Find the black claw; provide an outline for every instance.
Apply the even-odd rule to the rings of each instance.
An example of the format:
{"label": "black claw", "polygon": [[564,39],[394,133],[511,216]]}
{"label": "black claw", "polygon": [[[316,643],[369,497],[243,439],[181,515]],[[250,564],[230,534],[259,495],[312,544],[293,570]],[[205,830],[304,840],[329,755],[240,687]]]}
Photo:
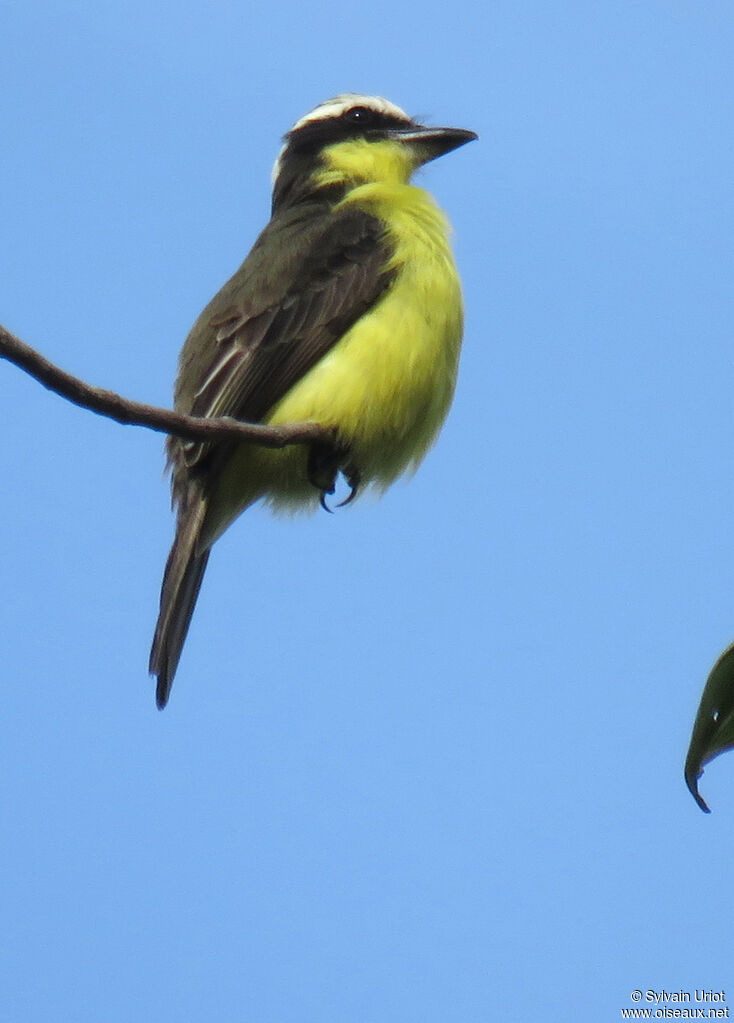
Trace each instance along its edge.
{"label": "black claw", "polygon": [[331,512],[326,502],[326,496],[335,492],[336,479],[339,468],[340,452],[332,445],[319,443],[310,446],[308,462],[308,477],[310,482],[320,493],[319,503],[324,510]]}
{"label": "black claw", "polygon": [[350,488],[350,493],[344,500],[338,503],[337,507],[341,508],[351,503],[358,493],[361,485],[361,473],[349,460],[349,450],[335,441],[334,444],[317,443],[311,445],[308,460],[308,477],[310,482],[319,492],[319,504],[326,512],[333,513],[333,509],[328,506],[326,498],[335,492],[338,474],[342,473],[347,484]]}
{"label": "black claw", "polygon": [[350,488],[350,493],[346,498],[337,504],[338,509],[339,508],[345,507],[351,503],[358,494],[360,489],[360,477],[345,476],[346,481]]}
{"label": "black claw", "polygon": [[360,471],[355,466],[351,465],[346,467],[342,470],[346,482],[350,489],[349,495],[336,506],[340,508],[350,504],[358,494],[360,490],[362,478]]}

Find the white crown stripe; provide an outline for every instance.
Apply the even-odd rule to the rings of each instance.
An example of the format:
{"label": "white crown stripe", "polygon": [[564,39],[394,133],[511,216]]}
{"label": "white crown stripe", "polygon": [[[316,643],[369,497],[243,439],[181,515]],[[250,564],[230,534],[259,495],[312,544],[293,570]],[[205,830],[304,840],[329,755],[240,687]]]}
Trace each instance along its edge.
{"label": "white crown stripe", "polygon": [[409,121],[408,115],[401,109],[384,98],[357,94],[342,94],[319,105],[296,122],[291,130],[295,131],[307,123],[321,119],[340,116],[347,110],[355,106],[363,106],[389,116],[397,117]]}
{"label": "white crown stripe", "polygon": [[[362,106],[384,115],[398,118],[409,122],[410,118],[402,109],[382,97],[370,96],[359,94],[341,94],[322,103],[295,122],[289,132],[295,132],[310,122],[331,118],[338,118],[346,111],[356,106]],[[271,176],[271,181],[274,186],[280,171],[281,161],[287,147],[287,142],[281,149],[274,164]]]}

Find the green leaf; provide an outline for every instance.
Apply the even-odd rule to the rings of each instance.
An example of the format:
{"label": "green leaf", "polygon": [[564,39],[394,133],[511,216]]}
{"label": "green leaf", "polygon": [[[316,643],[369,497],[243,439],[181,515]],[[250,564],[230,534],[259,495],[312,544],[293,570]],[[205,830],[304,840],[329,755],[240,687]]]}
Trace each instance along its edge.
{"label": "green leaf", "polygon": [[685,766],[685,778],[688,788],[703,812],[711,812],[698,790],[698,780],[703,773],[704,766],[720,754],[734,747],[734,643],[718,659],[711,671],[702,695],[695,721]]}

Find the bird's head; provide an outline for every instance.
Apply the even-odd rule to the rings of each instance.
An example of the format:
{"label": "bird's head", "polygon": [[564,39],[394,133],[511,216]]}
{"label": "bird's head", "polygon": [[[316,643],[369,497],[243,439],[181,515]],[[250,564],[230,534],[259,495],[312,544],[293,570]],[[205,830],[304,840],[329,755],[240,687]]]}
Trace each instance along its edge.
{"label": "bird's head", "polygon": [[273,210],[319,190],[330,188],[337,190],[363,182],[386,181],[406,183],[418,167],[476,138],[476,133],[464,129],[426,126],[411,118],[401,109],[383,98],[353,94],[344,94],[323,103],[298,120],[287,134],[273,169]]}

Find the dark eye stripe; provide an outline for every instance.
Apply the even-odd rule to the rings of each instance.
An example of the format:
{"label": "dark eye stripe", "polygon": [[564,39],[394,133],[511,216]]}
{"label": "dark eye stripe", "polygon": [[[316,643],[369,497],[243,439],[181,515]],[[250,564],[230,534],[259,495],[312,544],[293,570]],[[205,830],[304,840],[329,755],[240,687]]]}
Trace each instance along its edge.
{"label": "dark eye stripe", "polygon": [[405,127],[412,122],[363,107],[354,107],[338,116],[311,121],[292,131],[286,136],[290,152],[314,151],[325,145],[352,137],[358,137],[367,132],[377,132],[381,129]]}
{"label": "dark eye stripe", "polygon": [[361,124],[365,125],[374,122],[379,116],[376,111],[363,106],[357,106],[347,110],[342,116],[343,119],[353,123]]}

